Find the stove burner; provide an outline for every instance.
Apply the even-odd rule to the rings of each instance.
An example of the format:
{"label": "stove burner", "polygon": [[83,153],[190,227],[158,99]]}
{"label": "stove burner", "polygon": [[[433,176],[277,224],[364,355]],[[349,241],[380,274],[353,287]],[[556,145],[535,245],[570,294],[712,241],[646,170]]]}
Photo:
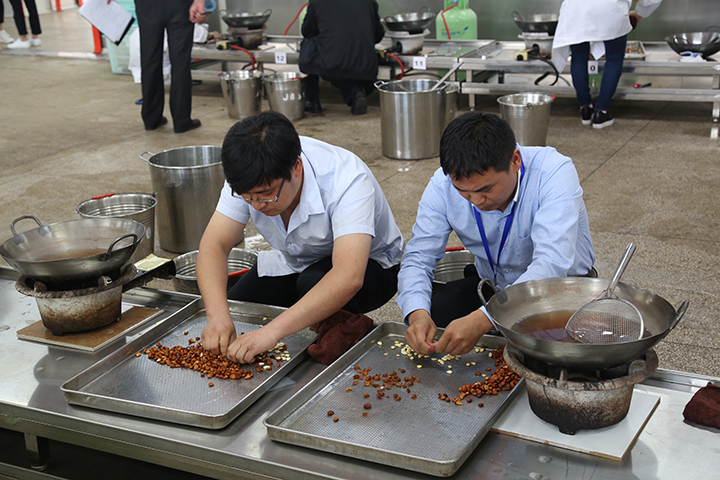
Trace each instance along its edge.
{"label": "stove burner", "polygon": [[427,28],[426,30],[416,33],[405,31],[390,31],[385,34],[391,39],[392,46],[388,49],[386,51],[390,53],[400,53],[408,55],[414,54],[419,52],[423,49],[424,43],[424,39],[430,32]]}
{"label": "stove burner", "polygon": [[644,380],[654,373],[658,366],[658,358],[653,350],[646,352],[643,357],[625,365],[595,371],[573,370],[552,366],[523,354],[514,346],[508,345],[504,353],[504,359],[513,371],[525,378],[529,402],[532,410],[540,418],[559,427],[560,432],[571,435],[582,429],[596,429],[611,426],[624,419],[629,410],[634,385]]}
{"label": "stove burner", "polygon": [[228,27],[228,32],[232,38],[239,42],[241,47],[248,49],[255,49],[264,42],[264,33],[267,28],[265,24],[262,28],[256,29],[250,29],[246,27]]}

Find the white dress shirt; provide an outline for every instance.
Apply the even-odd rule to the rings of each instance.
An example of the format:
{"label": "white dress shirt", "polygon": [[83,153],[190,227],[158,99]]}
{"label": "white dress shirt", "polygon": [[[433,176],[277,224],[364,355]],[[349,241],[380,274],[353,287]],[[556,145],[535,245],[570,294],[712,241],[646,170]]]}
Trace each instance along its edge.
{"label": "white dress shirt", "polygon": [[[560,8],[558,24],[553,41],[552,60],[559,72],[565,67],[570,51],[568,46],[591,41],[591,52],[596,60],[600,58],[605,54],[604,41],[614,39],[627,34],[633,29],[628,18],[632,0],[564,0]],[[647,17],[657,9],[662,0],[639,0],[636,5],[636,12],[642,18]]]}
{"label": "white dress shirt", "polygon": [[259,252],[257,264],[259,276],[279,276],[302,272],[306,268],[324,258],[331,257],[335,238],[351,234],[369,234],[372,238],[370,257],[386,269],[400,263],[404,241],[402,234],[396,224],[388,203],[378,183],[370,170],[359,157],[344,149],[310,138],[301,136],[303,171],[303,185],[299,204],[291,215],[287,230],[279,215],[269,217],[255,209],[245,201],[232,195],[231,187],[225,182],[216,211],[240,223],[247,224],[250,217],[259,232],[271,246],[272,250]]}

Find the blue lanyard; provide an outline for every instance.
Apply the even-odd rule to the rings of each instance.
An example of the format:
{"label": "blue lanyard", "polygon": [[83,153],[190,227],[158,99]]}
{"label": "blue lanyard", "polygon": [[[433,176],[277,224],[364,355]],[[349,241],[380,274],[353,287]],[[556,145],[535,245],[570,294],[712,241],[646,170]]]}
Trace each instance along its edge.
{"label": "blue lanyard", "polygon": [[[486,254],[494,276],[493,280],[496,280],[497,273],[489,247],[489,245],[480,214],[477,208],[471,204],[471,209],[473,210]],[[511,226],[514,216],[514,211],[519,201],[518,197],[518,201],[513,204],[511,211],[506,220],[499,247],[497,259],[499,268],[499,260]],[[519,198],[519,190],[524,174],[524,166],[521,160],[520,177],[517,186],[517,194]]]}

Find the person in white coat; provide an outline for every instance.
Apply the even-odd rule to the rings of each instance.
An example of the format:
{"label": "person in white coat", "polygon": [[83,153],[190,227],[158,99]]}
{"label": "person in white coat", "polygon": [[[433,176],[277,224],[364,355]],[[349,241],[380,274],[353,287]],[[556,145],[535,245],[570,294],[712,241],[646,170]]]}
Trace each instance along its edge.
{"label": "person in white coat", "polygon": [[[600,129],[611,125],[615,122],[608,110],[622,72],[628,33],[635,27],[640,19],[648,16],[657,9],[662,0],[638,0],[635,11],[629,11],[633,0],[564,0],[560,9],[557,29],[554,37],[552,59],[559,72],[565,67],[569,52],[572,56],[571,65],[571,74],[581,112],[582,123]],[[605,54],[605,66],[597,101],[593,105],[589,84],[588,63],[591,52],[595,59],[599,59]]]}

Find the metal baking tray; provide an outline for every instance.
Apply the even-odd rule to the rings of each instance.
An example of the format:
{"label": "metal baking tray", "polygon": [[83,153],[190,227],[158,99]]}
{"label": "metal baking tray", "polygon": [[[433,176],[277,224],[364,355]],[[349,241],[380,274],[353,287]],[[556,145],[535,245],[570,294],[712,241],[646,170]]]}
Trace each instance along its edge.
{"label": "metal baking tray", "polygon": [[[490,373],[485,368],[494,368],[494,360],[488,356],[489,351],[465,353],[460,360],[446,361],[443,366],[429,358],[411,358],[402,354],[399,347],[392,349],[396,342],[405,342],[406,325],[395,322],[387,322],[380,325],[264,420],[270,439],[437,476],[449,476],[456,472],[484,437],[518,391],[518,387],[495,395],[485,396],[460,406],[439,400],[438,393],[445,393],[452,397],[459,396],[458,387],[481,380],[474,372]],[[371,374],[397,372],[401,378],[415,376],[421,380],[410,387],[411,393],[396,387],[386,393],[389,399],[377,400],[375,387],[365,387],[362,381],[353,387],[355,367],[372,368]],[[479,347],[495,349],[505,346],[505,338],[486,335],[480,339]],[[400,402],[392,398],[396,392],[401,396]],[[370,410],[363,409],[366,402],[372,405]],[[443,355],[437,354],[430,356],[442,359]],[[451,364],[453,374],[447,373]],[[474,361],[477,365],[465,366]]]}
{"label": "metal baking tray", "polygon": [[646,58],[646,54],[644,46],[642,42],[637,40],[635,41],[627,41],[626,46],[626,52],[624,58],[630,60],[643,60]]}
{"label": "metal baking tray", "polygon": [[[152,362],[146,355],[136,356],[136,352],[141,352],[159,342],[165,346],[188,345],[188,339],[199,337],[206,323],[206,316],[202,299],[197,299],[165,320],[108,356],[64,383],[61,387],[69,403],[148,418],[211,429],[224,428],[307,356],[306,349],[316,338],[316,333],[306,329],[282,339],[292,359],[271,371],[256,373],[253,378],[246,380],[227,380],[212,378],[213,387],[209,387],[209,380],[198,372],[183,368],[172,368]],[[238,332],[246,332],[259,328],[286,309],[278,307],[230,301],[230,311]]]}

